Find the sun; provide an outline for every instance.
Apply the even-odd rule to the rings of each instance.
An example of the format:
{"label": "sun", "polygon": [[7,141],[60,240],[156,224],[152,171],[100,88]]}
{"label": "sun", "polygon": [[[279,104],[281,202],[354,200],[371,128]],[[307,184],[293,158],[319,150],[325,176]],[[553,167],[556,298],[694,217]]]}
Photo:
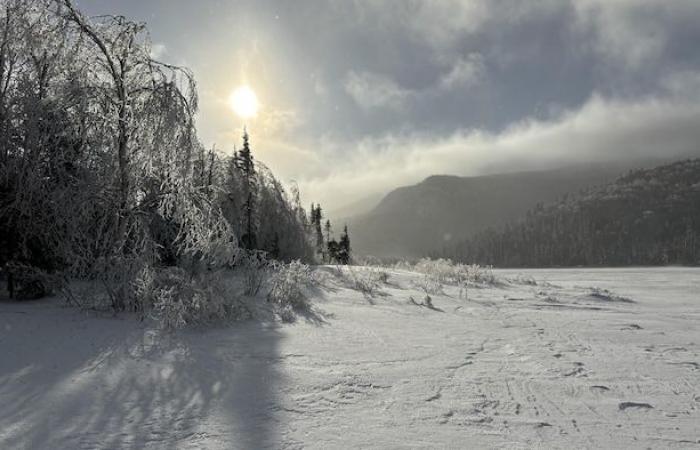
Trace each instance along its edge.
{"label": "sun", "polygon": [[259,109],[259,102],[257,96],[251,87],[247,86],[240,86],[229,96],[229,105],[235,114],[244,119],[248,119],[256,117]]}

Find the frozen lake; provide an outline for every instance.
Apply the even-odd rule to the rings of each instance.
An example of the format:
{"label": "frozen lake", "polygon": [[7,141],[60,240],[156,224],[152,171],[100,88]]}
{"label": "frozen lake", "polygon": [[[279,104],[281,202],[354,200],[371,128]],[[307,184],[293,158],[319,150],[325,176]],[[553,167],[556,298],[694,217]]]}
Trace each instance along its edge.
{"label": "frozen lake", "polygon": [[373,293],[361,293],[348,281],[376,268],[317,269],[328,273],[323,288],[312,294],[310,315],[291,324],[250,321],[228,326],[168,333],[126,316],[111,317],[64,307],[57,299],[0,305],[0,448],[278,449],[413,448],[697,448],[700,444],[700,302],[697,298],[700,270],[679,268],[629,269],[498,270],[496,276],[521,280],[470,287],[467,300],[456,286],[442,286],[426,304],[425,275],[387,269],[385,280]]}
{"label": "frozen lake", "polygon": [[505,277],[515,277],[519,274],[532,277],[539,281],[544,281],[565,287],[589,287],[594,286],[613,291],[621,295],[650,306],[654,305],[661,306],[672,304],[679,306],[695,307],[696,311],[700,308],[700,268],[678,267],[644,267],[642,268],[573,268],[551,269],[497,269],[493,271],[498,275]]}

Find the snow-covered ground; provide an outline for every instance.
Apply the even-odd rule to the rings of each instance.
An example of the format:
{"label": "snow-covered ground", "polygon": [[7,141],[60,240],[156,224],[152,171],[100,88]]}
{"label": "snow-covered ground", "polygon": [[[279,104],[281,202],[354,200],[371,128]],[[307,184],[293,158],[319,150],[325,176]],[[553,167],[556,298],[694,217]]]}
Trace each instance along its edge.
{"label": "snow-covered ground", "polygon": [[[370,296],[348,288],[332,275],[332,268],[319,268],[328,272],[327,288],[314,294],[313,311],[292,325],[252,321],[211,329],[166,333],[128,316],[108,317],[63,307],[58,299],[19,303],[0,302],[0,449],[161,448],[619,448],[700,448],[700,269],[498,271],[498,277],[535,276],[538,286],[522,282],[468,290],[468,299],[461,298],[457,288],[445,287],[445,295],[432,295],[433,309],[420,305],[426,295],[418,289],[422,275],[391,271],[388,282]],[[589,289],[590,285],[612,290],[621,297]]]}

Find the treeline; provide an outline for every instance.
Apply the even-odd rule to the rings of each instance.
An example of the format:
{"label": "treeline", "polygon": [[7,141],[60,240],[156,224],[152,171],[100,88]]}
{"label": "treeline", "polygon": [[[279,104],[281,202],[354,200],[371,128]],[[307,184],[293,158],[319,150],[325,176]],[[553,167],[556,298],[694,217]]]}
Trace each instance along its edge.
{"label": "treeline", "polygon": [[326,220],[325,224],[322,227],[323,219],[323,212],[320,204],[315,206],[312,202],[310,210],[310,222],[317,256],[323,263],[346,265],[350,263],[351,257],[351,251],[350,240],[347,226],[345,226],[338,241],[334,238],[332,227],[330,220]]}
{"label": "treeline", "polygon": [[562,201],[546,207],[540,204],[519,222],[509,224],[498,230],[493,229],[477,234],[472,238],[442,251],[441,255],[457,260],[506,267],[609,266],[682,264],[687,265],[700,265],[700,159],[683,161],[652,169],[632,171],[611,184],[586,190],[574,196],[566,196]]}
{"label": "treeline", "polygon": [[180,277],[206,287],[204,274],[219,268],[235,267],[242,251],[259,252],[283,261],[315,261],[314,230],[294,188],[290,195],[264,165],[253,160],[248,133],[244,134],[242,149],[229,158],[202,146],[196,134],[195,119],[198,103],[195,81],[189,70],[155,60],[146,27],[120,16],[86,17],[68,0],[6,0],[0,3],[0,268],[23,267],[43,273],[102,281],[117,310],[143,308],[143,284],[153,284],[161,267],[176,267],[190,275]]}

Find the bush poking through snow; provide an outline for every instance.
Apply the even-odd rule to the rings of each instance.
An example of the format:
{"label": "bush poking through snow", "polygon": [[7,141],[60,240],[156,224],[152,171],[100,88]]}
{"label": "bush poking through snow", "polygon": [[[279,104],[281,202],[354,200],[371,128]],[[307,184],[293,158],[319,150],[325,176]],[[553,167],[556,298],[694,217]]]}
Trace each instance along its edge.
{"label": "bush poking through snow", "polygon": [[591,287],[590,290],[589,296],[598,300],[611,302],[634,303],[634,301],[628,298],[617,295],[608,290],[597,287]]}
{"label": "bush poking through snow", "polygon": [[17,263],[8,263],[4,269],[7,277],[8,290],[11,298],[19,300],[28,300],[37,299],[49,295],[62,288],[63,284],[63,280],[57,276],[51,275],[40,269],[28,265]]}
{"label": "bush poking through snow", "polygon": [[260,291],[268,275],[271,263],[267,258],[265,252],[259,251],[241,251],[236,260],[237,269],[239,268],[244,278],[244,294],[250,296],[256,296]]}
{"label": "bush poking through snow", "polygon": [[439,278],[433,275],[425,274],[418,280],[413,282],[414,287],[423,291],[429,295],[440,295],[444,294],[443,285]]}
{"label": "bush poking through snow", "polygon": [[285,305],[278,308],[276,312],[280,320],[285,323],[292,323],[296,321],[297,316],[295,310],[289,305]]}
{"label": "bush poking through snow", "polygon": [[375,295],[382,285],[388,281],[389,277],[388,273],[377,268],[352,269],[349,265],[347,269],[349,276],[344,278],[349,282],[350,286],[349,287],[358,291],[367,296],[371,296]]}
{"label": "bush poking through snow", "polygon": [[117,270],[113,278],[73,283],[70,289],[63,293],[68,301],[83,308],[103,311],[112,310],[115,301],[121,302],[126,310],[139,313],[140,317],[151,317],[164,329],[171,330],[193,325],[201,325],[227,320],[239,320],[249,318],[251,314],[250,310],[235,293],[235,289],[227,283],[229,279],[223,270],[212,271],[206,270],[194,273],[178,267],[158,268],[148,265],[143,265]]}
{"label": "bush poking through snow", "polygon": [[396,270],[407,270],[417,272],[425,275],[422,279],[414,283],[415,286],[428,294],[439,295],[444,293],[443,286],[446,285],[458,286],[460,289],[460,297],[468,298],[468,287],[471,285],[480,286],[497,284],[497,280],[491,266],[467,265],[458,263],[454,263],[448,259],[437,259],[423,258],[414,265],[404,262],[400,262],[395,265]]}
{"label": "bush poking through snow", "polygon": [[276,264],[273,269],[273,272],[269,280],[270,289],[267,295],[267,300],[283,310],[288,307],[296,310],[303,309],[307,307],[306,297],[304,293],[304,288],[313,284],[313,279],[311,270],[309,266],[298,261],[294,261],[288,264]]}
{"label": "bush poking through snow", "polygon": [[494,285],[497,281],[491,266],[468,265],[459,263],[455,263],[448,259],[437,259],[423,258],[414,265],[403,262],[397,263],[395,268],[399,270],[407,270],[414,271],[429,276],[437,283],[456,286],[464,286],[465,284],[482,285]]}
{"label": "bush poking through snow", "polygon": [[219,322],[226,319],[233,320],[248,319],[251,314],[246,305],[238,298],[231,294],[232,290],[225,285],[223,274],[216,272],[206,272],[194,277],[190,276],[187,272],[179,268],[170,268],[160,272],[156,278],[150,282],[150,287],[143,289],[149,291],[149,295],[154,301],[153,314],[157,321],[166,329],[175,329],[191,325],[199,325]]}
{"label": "bush poking through snow", "polygon": [[66,289],[61,292],[67,303],[94,310],[104,310],[138,312],[144,312],[150,310],[154,303],[151,284],[156,275],[157,270],[144,256],[130,255],[122,255],[109,258],[97,258],[84,279],[70,284],[66,283]]}

